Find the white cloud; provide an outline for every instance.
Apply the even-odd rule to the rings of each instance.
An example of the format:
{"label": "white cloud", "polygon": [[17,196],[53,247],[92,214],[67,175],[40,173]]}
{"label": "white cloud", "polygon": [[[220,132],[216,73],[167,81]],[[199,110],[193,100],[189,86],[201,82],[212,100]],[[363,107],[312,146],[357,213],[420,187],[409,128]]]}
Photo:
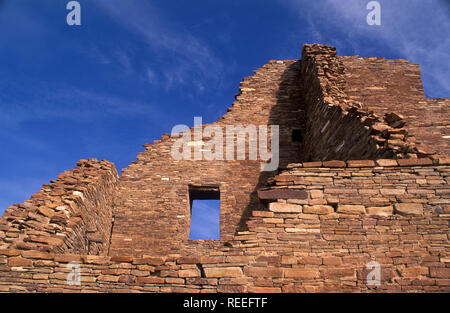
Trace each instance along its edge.
{"label": "white cloud", "polygon": [[[133,33],[141,37],[143,41],[147,44],[149,51],[161,57],[161,59],[170,58],[166,61],[160,61],[160,66],[164,68],[162,75],[165,79],[165,88],[169,89],[173,86],[196,82],[210,81],[211,82],[218,81],[221,73],[224,67],[220,59],[217,58],[207,43],[193,35],[180,25],[176,25],[176,22],[169,23],[163,18],[163,14],[158,10],[148,1],[143,1],[131,0],[127,1],[115,0],[99,0],[98,4],[117,22]],[[199,87],[203,84],[197,84]],[[202,91],[201,87],[198,92]]]}
{"label": "white cloud", "polygon": [[[137,100],[131,100],[93,90],[86,90],[75,87],[62,84],[51,83],[29,79],[24,83],[16,83],[0,79],[0,90],[9,90],[8,94],[4,94],[0,95],[0,108],[2,112],[0,116],[0,122],[2,126],[0,131],[5,132],[9,132],[16,128],[20,128],[20,123],[30,120],[61,118],[77,121],[81,121],[92,122],[102,118],[106,115],[113,116],[126,117],[145,116],[149,122],[160,125],[163,118],[163,112],[155,105],[150,102],[145,102]],[[20,95],[19,99],[10,95]]]}
{"label": "white cloud", "polygon": [[[392,0],[386,1],[380,0],[381,8],[381,26],[369,26],[366,22],[366,17],[369,12],[366,8],[368,0],[327,0],[314,2],[299,0],[280,0],[283,4],[296,11],[301,19],[307,17],[306,23],[310,32],[319,43],[323,42],[337,46],[338,53],[342,54],[342,50],[351,50],[362,55],[373,55],[377,53],[376,47],[382,47],[392,51],[411,62],[420,64],[425,90],[428,94],[434,97],[450,97],[450,82],[448,73],[450,69],[450,38],[447,33],[450,29],[450,19],[444,2],[438,1],[423,1],[419,0],[399,1]],[[329,34],[329,28],[333,29],[333,36]],[[376,42],[376,46],[371,45]]]}

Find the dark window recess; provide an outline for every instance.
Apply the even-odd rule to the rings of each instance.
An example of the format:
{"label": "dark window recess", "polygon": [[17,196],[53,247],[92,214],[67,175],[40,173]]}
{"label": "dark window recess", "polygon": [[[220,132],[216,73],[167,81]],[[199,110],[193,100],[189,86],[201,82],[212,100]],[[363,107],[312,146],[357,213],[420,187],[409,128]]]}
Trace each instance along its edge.
{"label": "dark window recess", "polygon": [[189,186],[189,194],[191,221],[189,239],[196,240],[201,240],[220,239],[220,194],[219,187],[213,186]]}
{"label": "dark window recess", "polygon": [[292,142],[297,142],[301,143],[303,140],[303,131],[299,129],[294,129],[292,132]]}

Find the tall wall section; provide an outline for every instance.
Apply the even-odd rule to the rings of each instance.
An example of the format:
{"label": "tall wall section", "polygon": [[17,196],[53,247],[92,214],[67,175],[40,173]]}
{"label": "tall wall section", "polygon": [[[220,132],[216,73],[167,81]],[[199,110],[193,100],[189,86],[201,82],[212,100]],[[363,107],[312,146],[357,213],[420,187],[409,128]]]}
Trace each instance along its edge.
{"label": "tall wall section", "polygon": [[[415,105],[417,98],[425,101],[416,67],[405,61],[400,62],[407,70],[399,71],[393,62],[387,62],[381,66],[375,80],[378,85],[390,85],[389,89],[371,99],[370,105],[365,103],[366,98],[354,96],[362,85],[371,86],[371,80],[365,81],[364,77],[360,77],[358,67],[350,67],[344,58],[337,57],[335,48],[319,45],[304,45],[302,52],[302,86],[305,91],[304,95],[306,111],[306,138],[303,151],[305,157],[308,161],[345,160],[392,158],[413,158],[429,156],[434,152],[420,150],[415,145],[413,136],[408,135],[409,125],[398,111],[403,112],[402,103],[396,104],[401,99],[405,101],[412,101]],[[387,101],[392,105],[384,107],[378,106],[378,101],[386,95]],[[370,65],[371,59],[358,59],[364,68],[366,62]],[[374,106],[379,109],[373,111]],[[434,143],[429,141],[429,146]],[[374,90],[372,86],[368,90]]]}
{"label": "tall wall section", "polygon": [[[171,154],[172,147],[178,139],[166,134],[162,139],[146,145],[146,150],[138,155],[138,160],[124,170],[119,182],[119,191],[115,208],[115,219],[111,247],[112,255],[157,253],[163,255],[186,249],[211,249],[232,238],[237,230],[245,228],[245,221],[258,202],[256,190],[265,184],[267,178],[275,174],[270,172],[261,172],[261,159],[249,160],[248,149],[245,160],[238,160],[236,154],[233,160],[226,160],[226,138],[223,143],[224,160],[195,160],[192,152],[190,160],[174,160]],[[292,129],[304,129],[305,114],[299,87],[300,61],[270,61],[251,76],[244,79],[240,86],[240,92],[229,112],[215,123],[205,126],[215,126],[220,128],[225,136],[227,126],[253,126],[280,125],[280,166],[301,161],[301,143],[292,142]],[[214,186],[220,189],[220,241],[188,241],[190,226],[190,209],[189,186]],[[192,128],[191,147],[204,148],[203,144],[211,138],[212,134],[195,139]],[[234,149],[238,145],[235,138]],[[250,144],[255,146],[256,142]]]}
{"label": "tall wall section", "polygon": [[374,112],[380,116],[393,111],[401,114],[407,126],[408,134],[422,152],[449,155],[450,149],[448,142],[450,134],[450,99],[434,99],[426,98],[423,90],[419,65],[410,63],[404,60],[388,60],[380,58],[339,57],[345,69],[345,79],[346,83],[345,90],[351,99],[363,103],[365,108]]}

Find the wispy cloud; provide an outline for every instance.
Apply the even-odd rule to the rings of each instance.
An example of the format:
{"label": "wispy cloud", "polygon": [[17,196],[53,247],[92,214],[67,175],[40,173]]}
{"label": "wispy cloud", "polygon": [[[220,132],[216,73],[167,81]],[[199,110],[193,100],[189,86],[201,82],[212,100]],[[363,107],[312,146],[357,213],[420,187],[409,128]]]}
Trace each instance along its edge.
{"label": "wispy cloud", "polygon": [[[402,1],[380,1],[382,26],[369,26],[366,22],[366,17],[369,12],[365,7],[369,1],[353,0],[327,0],[316,2],[297,0],[279,0],[285,5],[298,12],[299,18],[307,20],[308,30],[318,41],[335,45],[341,50],[351,50],[362,55],[372,55],[377,54],[377,47],[381,47],[385,50],[389,49],[409,61],[421,64],[422,76],[426,93],[433,97],[448,97],[450,93],[450,80],[448,75],[450,68],[450,38],[447,33],[450,28],[450,22],[448,4],[442,1],[422,1],[418,0]],[[333,32],[328,31],[333,28]]]}
{"label": "wispy cloud", "polygon": [[93,90],[81,89],[77,87],[54,83],[33,80],[29,79],[26,84],[10,82],[4,79],[0,79],[0,90],[7,90],[10,92],[0,94],[0,108],[2,112],[0,119],[2,126],[1,131],[7,131],[20,127],[20,123],[30,120],[45,119],[57,119],[61,118],[69,120],[89,122],[93,122],[106,116],[135,117],[140,117],[144,116],[152,123],[156,125],[160,124],[164,113],[155,105],[150,102],[144,102],[140,100],[133,100],[122,98],[116,95],[108,94]]}
{"label": "wispy cloud", "polygon": [[[164,71],[152,71],[150,83],[155,85],[158,81],[167,90],[179,85],[194,84],[199,92],[203,91],[205,81],[216,82],[220,80],[220,74],[224,68],[222,61],[218,58],[206,42],[196,37],[181,25],[167,22],[160,11],[148,1],[131,0],[127,1],[115,0],[98,0],[99,6],[112,17],[114,21],[135,35],[138,35],[148,48],[150,52],[158,57],[152,62],[159,62]],[[141,77],[148,78],[148,69],[142,68],[145,74]]]}

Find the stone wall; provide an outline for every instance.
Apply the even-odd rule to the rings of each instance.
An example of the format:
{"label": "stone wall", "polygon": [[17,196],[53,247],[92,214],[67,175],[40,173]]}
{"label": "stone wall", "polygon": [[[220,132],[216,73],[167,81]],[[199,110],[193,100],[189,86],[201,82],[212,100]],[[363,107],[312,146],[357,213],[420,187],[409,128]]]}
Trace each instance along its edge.
{"label": "stone wall", "polygon": [[[429,164],[428,159],[418,159],[413,166],[400,160],[380,160],[375,164],[369,161],[327,162],[323,164],[304,163],[292,165],[288,171],[273,178],[271,190],[299,189],[308,192],[305,200],[280,198],[268,203],[266,209],[253,210],[247,224],[249,230],[238,233],[228,242],[205,254],[201,251],[189,256],[185,254],[126,256],[101,256],[59,255],[27,250],[9,249],[0,250],[0,291],[55,292],[266,292],[343,292],[394,291],[399,292],[430,291],[450,292],[450,259],[449,242],[450,202],[448,183],[450,176],[450,160],[442,160],[435,165]],[[372,261],[380,263],[381,279],[380,285],[367,285],[367,276],[372,269],[365,266]],[[74,268],[68,267],[69,262],[80,263],[81,285],[71,285],[66,282]]]}
{"label": "stone wall", "polygon": [[[364,97],[351,97],[346,93],[350,86],[358,88],[362,83],[358,79],[359,72],[355,69],[353,75],[348,74],[349,66],[343,62],[341,58],[337,57],[335,48],[319,45],[304,45],[302,52],[302,89],[305,90],[304,99],[306,110],[306,130],[303,154],[304,158],[309,161],[370,159],[385,158],[414,158],[427,156],[433,154],[432,152],[420,150],[416,147],[412,136],[408,136],[408,126],[401,114],[396,113],[398,108],[395,104],[382,110],[373,111],[371,106],[366,106]],[[391,73],[397,69],[388,62],[384,71],[380,71],[377,77],[377,83],[381,85],[390,80]],[[409,88],[402,88],[404,85],[396,85],[395,94],[409,92]],[[365,58],[361,62],[365,64]]]}
{"label": "stone wall", "polygon": [[426,99],[424,93],[421,78],[420,68],[418,64],[412,64],[404,60],[387,60],[383,58],[361,58],[356,57],[339,57],[344,67],[345,87],[346,94],[353,100],[363,103],[364,108],[372,111],[381,116],[389,112],[396,112],[402,116],[407,126],[408,134],[422,152],[449,155],[450,148],[447,142],[450,137],[449,99]]}
{"label": "stone wall", "polygon": [[[338,57],[334,48],[320,45],[304,45],[301,60],[271,61],[243,80],[236,100],[226,114],[215,123],[198,127],[215,126],[225,134],[227,126],[261,126],[280,125],[280,164],[278,171],[261,172],[262,159],[250,160],[248,147],[245,160],[194,160],[192,151],[204,149],[212,134],[190,138],[191,160],[174,160],[171,153],[176,138],[166,135],[149,145],[119,177],[113,165],[107,161],[81,160],[75,169],[62,174],[26,202],[9,207],[0,221],[0,291],[47,292],[71,291],[92,292],[285,292],[450,291],[449,223],[450,219],[450,167],[448,137],[448,117],[449,99],[426,99],[423,94],[418,67],[405,61],[388,61],[378,58]],[[190,205],[189,188],[219,189],[220,201],[220,240],[188,240],[190,224]],[[367,285],[368,264],[371,260],[381,265],[381,285]],[[78,262],[81,270],[81,285],[69,284],[67,280],[74,268],[72,262]],[[302,135],[300,142],[293,142],[293,130]]]}
{"label": "stone wall", "polygon": [[[261,172],[261,159],[249,160],[247,147],[245,160],[226,160],[226,142],[224,138],[223,147],[224,155],[223,160],[194,160],[194,149],[203,147],[211,138],[212,134],[194,139],[194,128],[191,129],[192,147],[191,160],[174,160],[171,153],[174,144],[178,139],[167,135],[151,144],[145,144],[146,150],[138,155],[137,161],[130,165],[121,175],[115,213],[115,220],[111,246],[111,255],[141,255],[149,252],[164,255],[185,249],[198,249],[215,247],[215,242],[189,242],[190,212],[189,186],[217,186],[220,191],[220,236],[222,241],[230,240],[236,231],[245,227],[245,221],[258,203],[256,190],[266,184],[267,178],[273,176],[276,172]],[[298,81],[300,72],[300,65],[298,61],[270,61],[251,76],[244,79],[240,86],[240,93],[236,96],[236,100],[226,114],[215,123],[202,126],[212,126],[219,127],[225,136],[227,126],[250,126],[280,125],[280,166],[284,167],[289,163],[302,161],[302,143],[292,142],[292,130],[304,128],[304,113]]]}
{"label": "stone wall", "polygon": [[8,207],[0,221],[0,247],[42,251],[58,253],[72,253],[102,255],[108,254],[113,219],[112,215],[113,201],[117,190],[118,174],[113,164],[109,162],[92,159],[79,161],[76,167],[59,175],[57,180],[43,186],[41,190],[33,195],[30,200]]}

